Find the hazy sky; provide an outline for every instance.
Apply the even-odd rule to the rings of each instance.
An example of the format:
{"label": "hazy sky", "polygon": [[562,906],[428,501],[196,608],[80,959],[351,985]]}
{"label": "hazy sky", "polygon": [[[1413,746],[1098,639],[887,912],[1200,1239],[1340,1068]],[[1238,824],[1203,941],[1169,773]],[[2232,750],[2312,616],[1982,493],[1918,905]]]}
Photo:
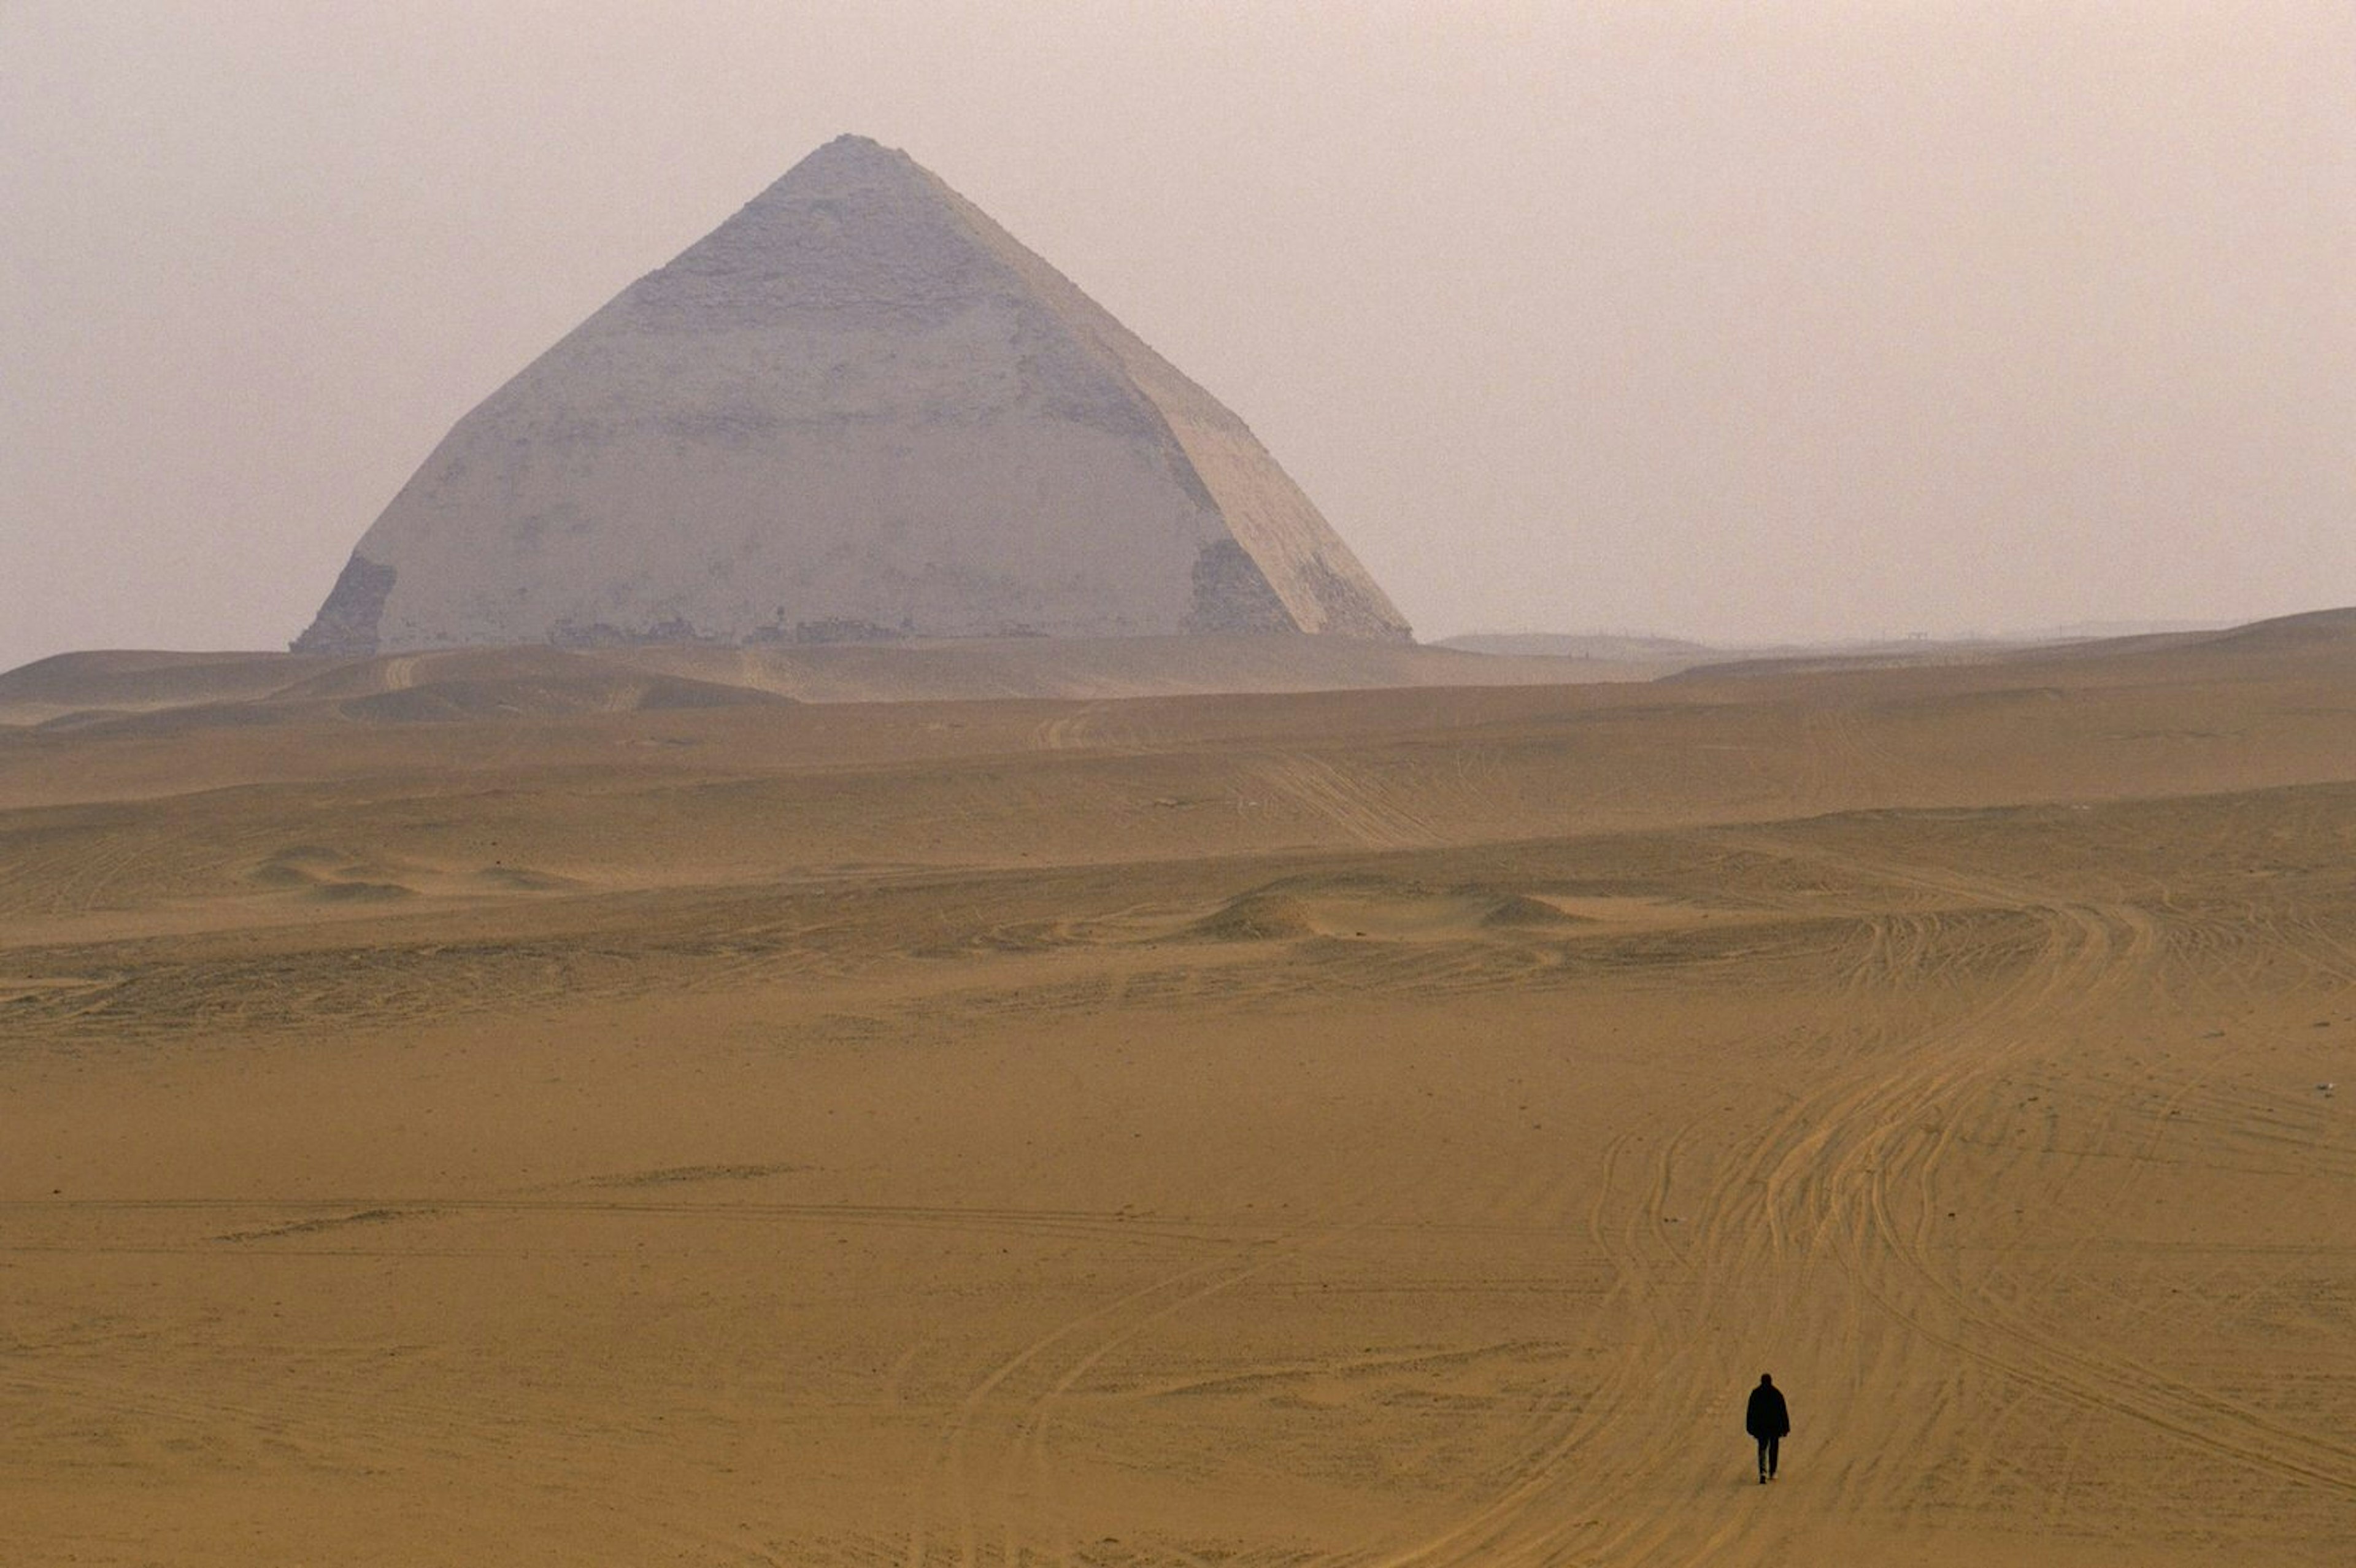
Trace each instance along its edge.
{"label": "hazy sky", "polygon": [[983,208],[1249,421],[1428,638],[1470,629],[1648,629],[1728,640],[2012,628],[2094,620],[2244,618],[2356,602],[2356,6],[2348,0],[1480,4],[562,3],[534,0],[0,0],[0,667],[73,646],[280,646],[309,619],[359,536],[455,420],[621,287],[671,258],[825,139],[852,130],[904,148]]}

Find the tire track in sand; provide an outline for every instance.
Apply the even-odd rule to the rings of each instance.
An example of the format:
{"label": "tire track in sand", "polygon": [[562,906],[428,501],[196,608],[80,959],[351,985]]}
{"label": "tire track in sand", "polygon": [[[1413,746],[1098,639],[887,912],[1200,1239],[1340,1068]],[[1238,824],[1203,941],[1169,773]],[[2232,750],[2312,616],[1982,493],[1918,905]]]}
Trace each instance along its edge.
{"label": "tire track in sand", "polygon": [[[1338,1225],[1315,1221],[1269,1235],[1224,1243],[1216,1256],[1168,1272],[1116,1298],[1055,1323],[995,1364],[972,1385],[941,1427],[926,1497],[947,1499],[950,1523],[940,1528],[921,1498],[913,1508],[903,1568],[923,1568],[935,1559],[935,1536],[960,1568],[977,1568],[994,1555],[985,1550],[986,1515],[995,1514],[994,1560],[1004,1564],[1033,1558],[1075,1562],[1072,1544],[1055,1521],[1048,1441],[1055,1406],[1105,1358],[1162,1322],[1324,1243],[1339,1240],[1368,1221]],[[984,1453],[986,1426],[1004,1428],[994,1463]],[[1014,1413],[992,1418],[991,1412],[1010,1406]]]}
{"label": "tire track in sand", "polygon": [[[1832,1513],[1860,1514],[1901,1495],[1972,1368],[2089,1413],[2125,1415],[2203,1453],[2341,1494],[2356,1495],[2356,1459],[2345,1447],[2087,1345],[2068,1343],[1944,1265],[1931,1228],[1935,1181],[1970,1105],[2051,1037],[2147,979],[2161,937],[2156,921],[2134,904],[2089,904],[2032,886],[1922,867],[1847,864],[1849,874],[1908,885],[1968,910],[2018,911],[2039,923],[2038,948],[2008,982],[1956,1017],[1899,1029],[1795,1098],[1740,1150],[1718,1161],[1702,1199],[1687,1201],[1690,1269],[1666,1269],[1669,1167],[1702,1130],[1690,1122],[1661,1148],[1651,1180],[1632,1188],[1622,1177],[1632,1151],[1624,1139],[1608,1148],[1590,1235],[1615,1270],[1612,1301],[1629,1338],[1583,1409],[1501,1489],[1440,1534],[1371,1559],[1382,1568],[1435,1568],[1447,1563],[1770,1562],[1791,1546],[1791,1531],[1765,1526],[1713,1477],[1721,1464],[1687,1456],[1724,1396],[1704,1345],[1724,1338],[1736,1316],[1732,1283],[1772,1275],[1834,1280],[1841,1333],[1875,1384],[1930,1360],[1942,1391],[1879,1446],[1828,1479]],[[1881,923],[1864,955],[1875,987],[1920,986],[1943,956],[1936,914]],[[1696,1505],[1607,1523],[1626,1498],[1665,1488]],[[1769,840],[1767,852],[1814,856],[1819,852]]]}

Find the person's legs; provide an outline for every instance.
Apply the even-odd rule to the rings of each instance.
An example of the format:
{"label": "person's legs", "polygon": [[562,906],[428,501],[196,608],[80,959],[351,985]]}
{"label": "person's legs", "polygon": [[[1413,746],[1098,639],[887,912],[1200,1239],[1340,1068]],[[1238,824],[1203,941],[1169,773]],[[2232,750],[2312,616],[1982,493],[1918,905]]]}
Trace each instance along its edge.
{"label": "person's legs", "polygon": [[1756,1439],[1758,1445],[1758,1468],[1760,1484],[1765,1484],[1770,1475],[1771,1456],[1775,1439],[1762,1436]]}
{"label": "person's legs", "polygon": [[1772,1479],[1775,1476],[1780,1445],[1780,1437],[1768,1437],[1762,1443],[1764,1469],[1766,1476]]}

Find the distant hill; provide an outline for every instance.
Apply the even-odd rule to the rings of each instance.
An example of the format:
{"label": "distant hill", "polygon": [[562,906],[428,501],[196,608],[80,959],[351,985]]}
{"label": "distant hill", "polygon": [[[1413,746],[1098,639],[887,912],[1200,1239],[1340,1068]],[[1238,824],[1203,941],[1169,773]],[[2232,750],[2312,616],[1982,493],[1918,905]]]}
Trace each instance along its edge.
{"label": "distant hill", "polygon": [[1132,697],[1419,688],[1580,684],[1648,679],[1663,671],[1652,666],[1499,656],[1407,644],[1279,634],[1087,639],[1025,638],[744,647],[658,644],[581,650],[539,645],[376,656],[98,651],[59,656],[0,675],[0,725],[252,723],[322,714],[363,723],[777,701],[853,703],[1024,698],[1109,699]]}
{"label": "distant hill", "polygon": [[1594,659],[1633,662],[1723,658],[1730,650],[1675,637],[1609,634],[1472,633],[1440,639],[1431,645],[1494,656]]}
{"label": "distant hill", "polygon": [[1966,653],[1980,654],[2085,641],[2222,631],[2239,624],[2215,621],[2116,622],[2082,622],[2067,625],[2002,633],[1869,638],[1826,642],[1711,644],[1681,637],[1626,633],[1473,632],[1440,638],[1430,645],[1498,656],[1641,662],[1675,662],[1681,666],[1756,660],[1853,660],[1858,658],[1913,660]]}
{"label": "distant hill", "polygon": [[311,719],[374,725],[788,703],[853,704],[1026,699],[1112,700],[1134,698],[1690,682],[2047,661],[2059,666],[2161,656],[2241,663],[2281,657],[2337,659],[2356,645],[2356,609],[2334,609],[2227,628],[2044,644],[1914,642],[1744,655],[1664,638],[1515,636],[1498,639],[1509,647],[1554,645],[1587,651],[1537,655],[1295,635],[951,640],[892,644],[731,647],[702,645],[649,645],[584,650],[530,645],[379,656],[97,651],[56,656],[0,674],[0,729],[168,731],[212,725],[270,725]]}
{"label": "distant hill", "polygon": [[1676,672],[1673,678],[1689,680],[1775,677],[1927,666],[2118,659],[2145,655],[2210,654],[2228,656],[2356,643],[2356,609],[2331,609],[2224,626],[2206,625],[2189,630],[2141,631],[2104,637],[2055,636],[2048,640],[1910,641],[1841,648],[1775,650],[1710,663],[1697,663]]}

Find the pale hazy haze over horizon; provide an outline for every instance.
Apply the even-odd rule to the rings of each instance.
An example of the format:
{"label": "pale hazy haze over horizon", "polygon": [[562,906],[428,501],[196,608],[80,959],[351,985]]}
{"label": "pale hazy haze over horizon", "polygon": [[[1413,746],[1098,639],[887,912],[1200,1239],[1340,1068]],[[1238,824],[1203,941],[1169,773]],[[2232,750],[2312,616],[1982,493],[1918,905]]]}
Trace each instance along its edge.
{"label": "pale hazy haze over horizon", "polygon": [[2242,5],[1861,3],[1430,5],[74,5],[14,0],[0,22],[0,669],[72,647],[279,647],[307,622],[359,537],[457,418],[613,294],[697,240],[823,141],[851,131],[904,149],[973,200],[1250,423],[1427,639],[1473,630],[1647,630],[1726,643],[1993,631],[2094,621],[2236,620],[2356,603],[2356,7],[2320,0]]}

